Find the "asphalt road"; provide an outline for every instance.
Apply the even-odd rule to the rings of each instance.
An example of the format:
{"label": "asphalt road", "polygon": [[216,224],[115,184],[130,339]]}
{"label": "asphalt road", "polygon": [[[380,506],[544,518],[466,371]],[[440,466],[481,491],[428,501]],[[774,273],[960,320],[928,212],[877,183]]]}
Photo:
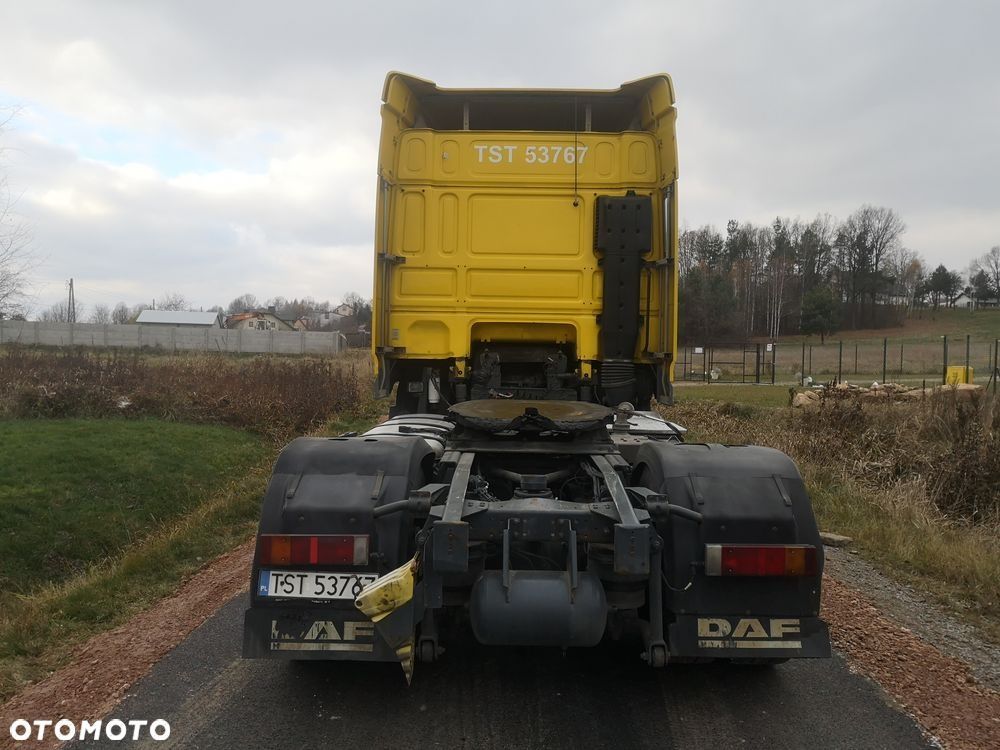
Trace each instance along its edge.
{"label": "asphalt road", "polygon": [[878,686],[850,672],[842,658],[792,662],[767,670],[709,665],[676,665],[653,671],[637,660],[635,647],[608,647],[567,653],[547,650],[484,648],[470,640],[452,645],[439,663],[418,666],[413,685],[408,688],[399,666],[391,664],[339,663],[296,664],[272,661],[242,661],[239,654],[244,597],[239,597],[221,609],[141,680],[109,719],[168,719],[172,731],[168,741],[106,742],[107,747],[208,748],[219,750],[257,748],[516,748],[707,748],[813,748],[931,748],[911,719],[889,704]]}

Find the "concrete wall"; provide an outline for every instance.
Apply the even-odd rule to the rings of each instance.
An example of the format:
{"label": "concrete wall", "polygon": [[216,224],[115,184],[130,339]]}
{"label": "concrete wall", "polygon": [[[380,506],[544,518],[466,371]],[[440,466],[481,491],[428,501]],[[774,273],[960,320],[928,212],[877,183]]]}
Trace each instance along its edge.
{"label": "concrete wall", "polygon": [[114,325],[54,323],[26,321],[0,320],[0,344],[17,343],[28,345],[136,348],[159,348],[169,351],[205,351],[239,353],[316,354],[335,354],[345,348],[342,335],[337,332],[258,331],[235,329],[181,327],[151,324],[139,325]]}

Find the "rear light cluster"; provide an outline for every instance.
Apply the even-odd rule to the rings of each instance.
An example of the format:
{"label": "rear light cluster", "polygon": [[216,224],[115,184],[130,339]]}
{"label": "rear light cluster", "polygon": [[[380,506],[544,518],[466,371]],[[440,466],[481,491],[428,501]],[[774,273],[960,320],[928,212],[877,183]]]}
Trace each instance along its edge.
{"label": "rear light cluster", "polygon": [[369,535],[363,535],[275,535],[263,534],[259,536],[257,548],[257,564],[262,565],[360,565],[367,564],[369,557]]}
{"label": "rear light cluster", "polygon": [[817,572],[817,550],[815,546],[807,545],[731,545],[707,544],[706,548],[705,569],[708,576],[815,576]]}

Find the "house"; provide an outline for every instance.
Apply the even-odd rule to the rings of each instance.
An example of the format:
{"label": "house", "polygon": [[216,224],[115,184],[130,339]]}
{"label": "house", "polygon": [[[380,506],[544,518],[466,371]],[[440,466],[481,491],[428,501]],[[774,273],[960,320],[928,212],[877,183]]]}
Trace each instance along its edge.
{"label": "house", "polygon": [[955,308],[963,309],[997,308],[1000,304],[997,299],[985,298],[977,298],[973,295],[964,292],[951,301],[951,306]]}
{"label": "house", "polygon": [[311,324],[311,319],[307,316],[303,316],[291,322],[296,331],[305,331],[310,330]]}
{"label": "house", "polygon": [[351,305],[346,303],[342,303],[335,308],[331,311],[342,318],[345,317],[351,317],[354,313],[354,307]]}
{"label": "house", "polygon": [[216,328],[223,328],[222,314],[218,312],[204,312],[145,309],[137,316],[135,323],[146,326],[173,327]]}
{"label": "house", "polygon": [[236,329],[245,329],[263,331],[277,330],[282,331],[293,331],[297,330],[292,323],[279,318],[274,307],[270,307],[266,310],[252,310],[227,316],[225,320],[225,328]]}
{"label": "house", "polygon": [[333,328],[343,320],[344,316],[333,311],[313,311],[309,317],[309,328],[312,330],[320,330]]}

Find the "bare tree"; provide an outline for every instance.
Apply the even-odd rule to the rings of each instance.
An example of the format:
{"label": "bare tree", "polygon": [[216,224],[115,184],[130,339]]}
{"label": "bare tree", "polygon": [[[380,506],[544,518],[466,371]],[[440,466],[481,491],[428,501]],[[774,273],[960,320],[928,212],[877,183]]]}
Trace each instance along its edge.
{"label": "bare tree", "polygon": [[259,303],[255,295],[249,293],[245,293],[232,300],[227,307],[228,314],[234,314],[257,309],[259,308]]}
{"label": "bare tree", "polygon": [[354,291],[350,291],[345,294],[342,300],[343,304],[348,305],[352,310],[352,315],[357,315],[360,310],[364,307],[366,300],[361,295]]}
{"label": "bare tree", "polygon": [[865,205],[857,213],[860,218],[862,227],[867,236],[867,249],[870,255],[870,262],[871,270],[877,274],[883,271],[884,262],[890,253],[898,247],[900,237],[905,231],[905,225],[894,209]]}
{"label": "bare tree", "polygon": [[123,302],[118,302],[111,313],[111,322],[117,325],[121,325],[129,323],[132,317],[131,309]]}
{"label": "bare tree", "polygon": [[[56,322],[61,323],[70,322],[70,312],[68,303],[63,301],[55,303],[45,310],[40,313],[39,320],[43,322]],[[77,320],[83,317],[84,306],[77,301],[75,304]]]}
{"label": "bare tree", "polygon": [[268,299],[265,303],[266,308],[274,307],[279,314],[283,312],[289,305],[289,303],[287,299],[279,295]]}
{"label": "bare tree", "polygon": [[158,304],[158,309],[169,311],[178,311],[187,310],[190,306],[188,301],[181,293],[175,292],[168,292],[163,294]]}
{"label": "bare tree", "polygon": [[770,238],[769,259],[767,266],[768,279],[766,312],[768,336],[773,339],[779,338],[781,330],[781,322],[785,304],[786,282],[794,270],[795,258],[795,249],[801,229],[797,221],[793,223],[777,218],[769,235],[761,235],[765,242]]}
{"label": "bare tree", "polygon": [[94,308],[88,321],[94,324],[106,325],[112,322],[112,314],[110,308],[105,304],[97,304]]}
{"label": "bare tree", "polygon": [[874,309],[880,295],[892,287],[892,278],[887,271],[887,262],[892,253],[899,247],[900,239],[905,230],[905,225],[894,209],[864,205],[845,220],[839,228],[836,243],[842,293],[851,304],[851,327],[857,324],[859,308],[867,297],[870,307],[870,316],[874,319]]}
{"label": "bare tree", "polygon": [[[0,319],[21,313],[26,298],[29,273],[34,264],[34,258],[30,250],[31,235],[27,226],[14,211],[15,200],[10,193],[9,186],[5,175],[0,175]],[[5,117],[0,117],[0,133],[14,114],[10,113]]]}
{"label": "bare tree", "polygon": [[993,247],[979,259],[979,265],[990,279],[995,295],[1000,296],[1000,244]]}

